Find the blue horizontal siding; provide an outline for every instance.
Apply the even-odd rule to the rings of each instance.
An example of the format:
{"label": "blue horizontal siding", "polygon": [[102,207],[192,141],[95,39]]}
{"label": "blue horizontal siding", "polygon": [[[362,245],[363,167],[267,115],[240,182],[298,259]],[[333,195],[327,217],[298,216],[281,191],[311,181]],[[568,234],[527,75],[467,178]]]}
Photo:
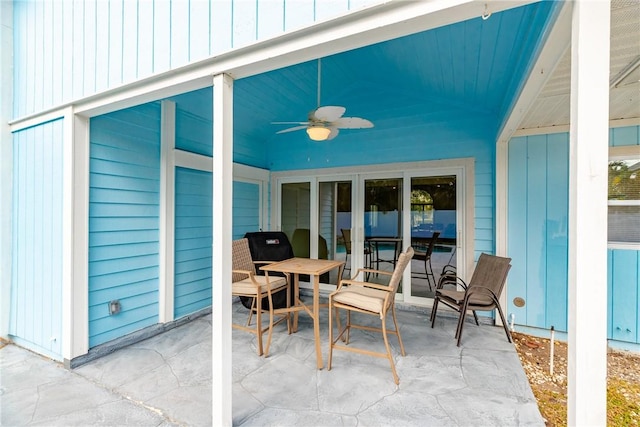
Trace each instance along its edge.
{"label": "blue horizontal siding", "polygon": [[640,342],[639,330],[640,326],[640,251],[632,250],[608,250],[608,287],[609,291],[608,304],[609,312],[608,337],[616,340],[635,343]]}
{"label": "blue horizontal siding", "polygon": [[[141,328],[155,324],[158,320],[159,248],[160,127],[160,110],[158,104],[152,103],[90,119],[90,179],[89,202],[89,346],[93,347]],[[108,316],[108,302],[116,299],[121,301],[122,311],[116,315]]]}
{"label": "blue horizontal siding", "polygon": [[233,239],[241,238],[248,232],[260,231],[260,186],[253,183],[240,182],[236,181],[233,184]]}
{"label": "blue horizontal siding", "polygon": [[63,145],[64,137],[63,120],[58,120],[13,133],[13,201],[2,201],[12,204],[12,255],[11,300],[9,319],[9,334],[20,339],[20,344],[59,360],[62,356],[62,296],[63,282],[62,273],[63,219],[62,215],[63,183]]}
{"label": "blue horizontal siding", "polygon": [[175,209],[174,308],[174,317],[179,318],[211,305],[212,249],[212,173],[178,167],[175,172]]}

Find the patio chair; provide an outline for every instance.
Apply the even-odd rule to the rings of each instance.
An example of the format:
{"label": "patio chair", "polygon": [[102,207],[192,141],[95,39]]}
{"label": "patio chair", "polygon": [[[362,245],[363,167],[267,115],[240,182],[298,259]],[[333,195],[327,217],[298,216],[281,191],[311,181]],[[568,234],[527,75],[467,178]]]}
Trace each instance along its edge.
{"label": "patio chair", "polygon": [[[501,257],[482,253],[479,258],[473,274],[468,284],[455,275],[443,275],[438,284],[431,314],[431,327],[434,327],[438,304],[442,303],[459,312],[459,318],[455,336],[458,346],[460,346],[465,317],[468,310],[472,311],[476,323],[479,327],[476,311],[488,311],[497,309],[501,319],[508,341],[512,342],[505,317],[499,303],[499,298],[503,289],[510,267],[511,258]],[[448,285],[459,285],[464,290],[455,290],[443,289]]]}
{"label": "patio chair", "polygon": [[[331,371],[333,350],[343,350],[388,359],[390,364],[395,383],[400,384],[388,340],[389,333],[397,336],[402,356],[406,356],[397,321],[395,311],[395,295],[401,280],[404,271],[414,254],[413,248],[409,247],[404,253],[400,254],[399,259],[393,272],[375,270],[362,268],[350,279],[341,280],[336,291],[332,292],[329,297],[329,344],[330,344],[327,369]],[[349,337],[351,328],[377,332],[381,332],[385,343],[386,352],[375,352],[370,350],[349,346]],[[351,311],[376,316],[381,320],[381,328],[352,324],[351,319]],[[367,273],[375,273],[390,276],[388,285],[358,281],[358,277],[364,278]],[[339,308],[347,310],[347,319],[344,329],[340,324]],[[387,313],[391,313],[395,329],[387,331],[386,320]],[[334,313],[339,333],[334,340],[332,322]],[[340,340],[344,341],[345,345],[337,344]]]}
{"label": "patio chair", "polygon": [[[271,263],[267,261],[253,261],[251,255],[247,238],[232,241],[232,296],[253,298],[247,325],[233,324],[234,328],[253,333],[257,338],[257,351],[259,356],[267,357],[272,337],[273,327],[286,319],[288,332],[291,331],[290,317],[289,313],[282,314],[280,319],[274,322],[274,307],[272,295],[282,292],[286,292],[286,306],[290,307],[290,288],[288,283],[289,277],[279,277],[269,276],[268,271],[264,276],[256,274],[256,265]],[[267,327],[262,326],[262,312],[269,312],[269,323]],[[263,334],[268,331],[268,337],[266,345],[263,350]],[[251,319],[254,311],[256,315],[256,325],[251,327]],[[267,303],[267,309],[264,308],[263,297]]]}
{"label": "patio chair", "polygon": [[[415,252],[414,258],[420,260],[424,260],[425,271],[425,275],[427,280],[430,292],[436,285],[435,276],[433,270],[431,262],[431,258],[434,250],[435,244],[440,236],[440,232],[433,232],[432,238],[430,240],[426,250],[422,250],[418,249]],[[433,281],[433,288],[432,285],[432,279]]]}
{"label": "patio chair", "polygon": [[[345,247],[346,256],[345,257],[345,268],[343,271],[343,275],[347,270],[351,273],[351,268],[348,259],[352,252],[351,229],[341,229],[341,231]],[[366,266],[371,267],[371,251],[367,244],[364,249],[365,263]]]}

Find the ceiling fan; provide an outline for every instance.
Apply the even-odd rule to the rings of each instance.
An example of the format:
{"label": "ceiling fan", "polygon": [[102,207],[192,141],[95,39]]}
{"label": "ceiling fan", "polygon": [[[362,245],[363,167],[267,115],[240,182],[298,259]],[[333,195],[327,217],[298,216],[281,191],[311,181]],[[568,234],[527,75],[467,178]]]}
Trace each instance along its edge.
{"label": "ceiling fan", "polygon": [[317,96],[317,102],[318,108],[308,113],[307,121],[291,122],[272,122],[272,124],[295,124],[296,126],[278,131],[277,134],[285,133],[304,129],[312,140],[319,141],[330,140],[334,138],[338,135],[340,129],[352,129],[371,128],[374,126],[371,121],[357,117],[342,117],[347,108],[340,106],[321,106],[320,102],[321,82],[321,59],[318,59],[318,73]]}

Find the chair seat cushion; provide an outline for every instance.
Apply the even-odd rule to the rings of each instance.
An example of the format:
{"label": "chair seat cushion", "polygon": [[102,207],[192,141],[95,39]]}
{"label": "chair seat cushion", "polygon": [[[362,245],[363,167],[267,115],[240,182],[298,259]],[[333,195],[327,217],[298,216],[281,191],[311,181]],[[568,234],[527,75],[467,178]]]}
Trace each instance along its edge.
{"label": "chair seat cushion", "polygon": [[[235,295],[256,295],[256,287],[253,281],[248,277],[244,279],[233,283],[232,286],[232,293]],[[268,284],[272,292],[287,285],[286,278],[269,276],[269,282]],[[266,293],[268,289],[267,284],[267,277],[265,276],[253,275],[254,279],[260,286],[260,293]]]}
{"label": "chair seat cushion", "polygon": [[357,308],[375,313],[382,313],[382,311],[385,299],[389,293],[385,291],[376,289],[359,286],[348,286],[341,289],[334,294],[332,299],[336,302],[352,306]]}
{"label": "chair seat cushion", "polygon": [[[463,303],[465,295],[465,291],[443,290],[438,290],[437,293],[443,301],[448,301],[455,304],[460,305]],[[469,305],[472,306],[484,307],[485,306],[492,306],[493,302],[491,298],[485,295],[473,295],[469,300]]]}

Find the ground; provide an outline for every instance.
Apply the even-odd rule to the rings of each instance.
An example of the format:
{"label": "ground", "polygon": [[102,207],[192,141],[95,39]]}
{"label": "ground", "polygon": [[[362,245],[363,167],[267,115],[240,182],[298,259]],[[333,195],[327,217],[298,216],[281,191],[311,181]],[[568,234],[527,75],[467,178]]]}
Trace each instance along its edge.
{"label": "ground", "polygon": [[[554,356],[553,375],[550,374],[550,340],[517,333],[513,333],[514,341],[524,369],[538,402],[539,408],[548,426],[566,426],[567,376],[567,344],[556,340],[554,344]],[[640,354],[628,352],[609,350],[607,363],[608,369],[607,408],[608,426],[640,426]]]}

